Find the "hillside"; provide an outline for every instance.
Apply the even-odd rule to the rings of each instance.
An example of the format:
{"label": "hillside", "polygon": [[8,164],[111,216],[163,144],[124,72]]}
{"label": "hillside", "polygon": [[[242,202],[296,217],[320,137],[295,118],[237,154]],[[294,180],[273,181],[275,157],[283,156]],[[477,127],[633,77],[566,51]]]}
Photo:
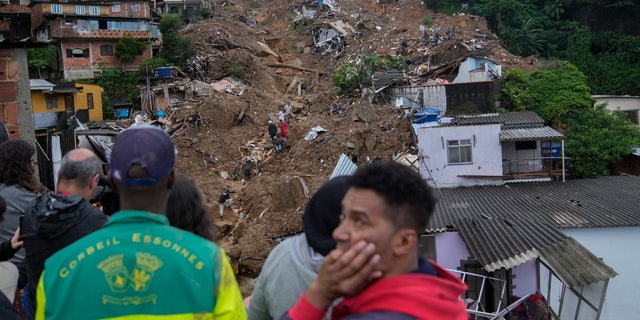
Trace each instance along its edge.
{"label": "hillside", "polygon": [[[218,241],[225,249],[241,280],[257,276],[264,260],[275,243],[272,239],[301,230],[301,216],[307,199],[330,175],[341,153],[347,154],[363,163],[368,159],[389,159],[394,155],[412,150],[413,142],[409,121],[391,107],[391,103],[374,103],[365,98],[338,97],[330,78],[341,59],[354,59],[363,54],[376,53],[385,54],[405,43],[404,56],[420,63],[438,56],[445,61],[449,52],[458,52],[461,47],[493,48],[488,57],[502,64],[504,71],[513,68],[531,68],[534,60],[514,56],[504,50],[483,19],[472,15],[447,16],[427,11],[419,0],[378,3],[371,1],[343,0],[336,2],[333,9],[325,5],[320,11],[315,1],[239,1],[218,2],[213,18],[189,24],[182,32],[196,43],[206,82],[216,82],[231,74],[240,75],[242,84],[230,92],[216,92],[207,99],[187,101],[172,114],[173,121],[182,121],[198,110],[204,123],[197,131],[181,130],[172,137],[179,151],[177,168],[197,181],[202,188],[216,220]],[[266,130],[268,120],[277,120],[277,113],[287,103],[292,103],[294,115],[290,123],[290,136],[283,154],[276,156]],[[347,44],[342,51],[332,50],[325,53],[314,45],[313,32],[324,26],[343,26],[348,33],[344,38]],[[433,28],[441,28],[441,36],[451,26],[456,35],[435,46],[420,41],[419,26],[425,16],[433,19]],[[231,190],[234,212],[226,210],[224,221],[220,221],[217,211],[217,197],[226,189]],[[259,171],[247,183],[241,179],[241,165],[248,156],[257,161]],[[303,25],[292,21],[304,9],[319,10]],[[311,142],[304,139],[311,127],[320,126],[328,131]],[[298,95],[298,83],[304,79],[308,88],[306,95]],[[329,109],[338,102],[344,110],[330,114]],[[242,209],[244,218],[238,219]]]}

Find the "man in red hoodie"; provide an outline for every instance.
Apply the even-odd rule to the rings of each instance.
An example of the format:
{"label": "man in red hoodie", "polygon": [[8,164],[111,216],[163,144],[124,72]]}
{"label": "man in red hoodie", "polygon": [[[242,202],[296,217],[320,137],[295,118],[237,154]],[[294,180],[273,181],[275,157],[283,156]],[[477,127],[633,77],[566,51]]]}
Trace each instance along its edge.
{"label": "man in red hoodie", "polygon": [[332,319],[399,319],[464,320],[468,318],[464,304],[460,297],[466,290],[466,285],[455,276],[438,265],[419,256],[418,247],[419,236],[424,230],[434,208],[436,200],[431,190],[419,174],[407,166],[391,161],[379,161],[360,168],[350,179],[349,188],[342,202],[342,221],[332,234],[338,245],[326,258],[317,277],[293,308],[283,315],[282,319],[321,319],[328,308],[337,298],[345,298],[333,308]]}

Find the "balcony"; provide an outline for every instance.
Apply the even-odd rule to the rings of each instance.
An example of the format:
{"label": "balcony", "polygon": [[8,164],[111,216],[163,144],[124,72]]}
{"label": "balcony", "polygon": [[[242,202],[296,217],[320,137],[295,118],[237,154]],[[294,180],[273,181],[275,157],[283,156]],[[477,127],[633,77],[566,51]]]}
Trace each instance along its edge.
{"label": "balcony", "polygon": [[146,39],[151,38],[150,31],[142,31],[120,30],[82,30],[78,31],[70,28],[63,29],[57,30],[53,36],[59,38],[82,38],[105,39],[117,39],[121,38],[125,35],[128,34],[138,39]]}

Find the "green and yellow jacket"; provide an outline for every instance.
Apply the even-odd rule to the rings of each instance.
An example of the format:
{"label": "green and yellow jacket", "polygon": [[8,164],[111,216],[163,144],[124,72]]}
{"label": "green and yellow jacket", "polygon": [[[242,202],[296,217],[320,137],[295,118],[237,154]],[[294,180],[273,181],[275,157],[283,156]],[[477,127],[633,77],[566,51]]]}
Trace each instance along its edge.
{"label": "green and yellow jacket", "polygon": [[116,213],[103,228],[77,241],[47,259],[37,290],[37,319],[246,319],[242,297],[229,262],[224,252],[214,243],[190,233],[170,226],[165,216],[147,212],[130,210]]}

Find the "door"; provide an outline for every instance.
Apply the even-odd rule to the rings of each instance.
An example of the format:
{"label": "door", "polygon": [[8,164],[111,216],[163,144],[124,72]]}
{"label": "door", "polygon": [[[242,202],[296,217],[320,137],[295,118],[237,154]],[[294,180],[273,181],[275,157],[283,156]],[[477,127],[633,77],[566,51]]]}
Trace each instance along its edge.
{"label": "door", "polygon": [[75,110],[74,103],[73,95],[66,95],[64,96],[65,106],[65,110],[68,117],[69,117],[75,114]]}

